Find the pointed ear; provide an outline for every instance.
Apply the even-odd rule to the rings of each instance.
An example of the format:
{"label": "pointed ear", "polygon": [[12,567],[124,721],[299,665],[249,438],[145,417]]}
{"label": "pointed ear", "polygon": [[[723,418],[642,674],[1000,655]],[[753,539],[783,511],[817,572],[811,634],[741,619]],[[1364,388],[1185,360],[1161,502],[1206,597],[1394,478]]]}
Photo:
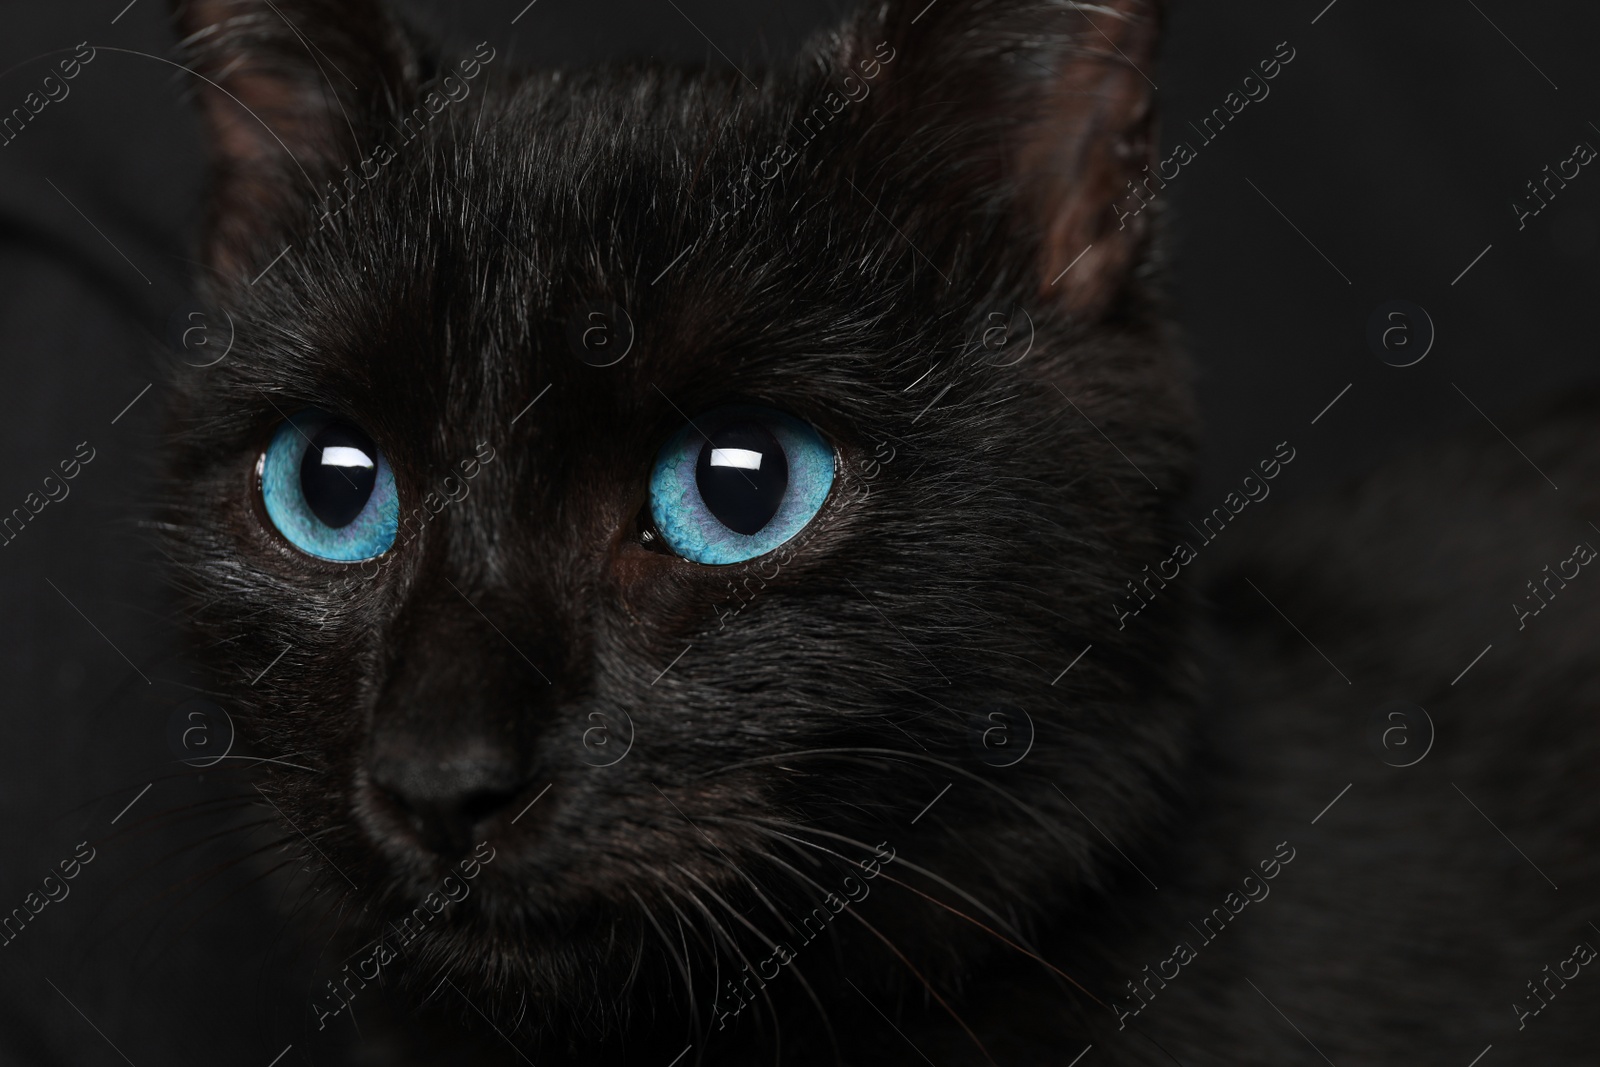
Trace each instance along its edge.
{"label": "pointed ear", "polygon": [[369,144],[380,111],[389,112],[417,80],[417,59],[412,45],[375,0],[173,0],[183,63],[200,76],[194,79],[212,164],[212,191],[204,237],[203,261],[225,274],[236,275],[257,260],[265,239],[290,212],[308,213],[320,197],[321,180],[344,163],[354,162]]}
{"label": "pointed ear", "polygon": [[1037,292],[1082,320],[1098,317],[1112,304],[1138,266],[1148,243],[1151,216],[1139,207],[1160,181],[1152,173],[1157,145],[1150,78],[1159,36],[1159,0],[1103,0],[1093,4],[1062,0],[891,0],[857,23],[847,36],[847,63],[864,70],[862,57],[894,55],[883,68],[874,125],[891,131],[913,152],[923,153],[915,167],[924,175],[936,173],[946,216],[1002,213],[1011,245],[1027,250]]}

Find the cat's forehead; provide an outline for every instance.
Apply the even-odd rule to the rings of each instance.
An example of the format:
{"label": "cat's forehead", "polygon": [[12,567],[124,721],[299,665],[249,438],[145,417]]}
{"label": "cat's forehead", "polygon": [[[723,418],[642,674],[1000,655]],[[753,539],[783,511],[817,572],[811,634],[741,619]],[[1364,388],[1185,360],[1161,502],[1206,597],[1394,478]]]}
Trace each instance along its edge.
{"label": "cat's forehead", "polygon": [[364,186],[307,241],[299,263],[282,278],[276,314],[297,315],[304,342],[276,353],[287,369],[361,416],[431,422],[444,412],[508,418],[536,395],[550,408],[580,405],[589,420],[627,422],[689,418],[707,404],[741,399],[804,408],[840,391],[821,384],[871,380],[869,355],[895,343],[882,327],[890,293],[852,281],[851,258],[833,254],[836,225],[790,180],[760,181],[760,149],[774,134],[754,117],[731,118],[692,83],[619,100],[590,87],[600,104],[524,91],[481,114],[472,127],[420,146]]}

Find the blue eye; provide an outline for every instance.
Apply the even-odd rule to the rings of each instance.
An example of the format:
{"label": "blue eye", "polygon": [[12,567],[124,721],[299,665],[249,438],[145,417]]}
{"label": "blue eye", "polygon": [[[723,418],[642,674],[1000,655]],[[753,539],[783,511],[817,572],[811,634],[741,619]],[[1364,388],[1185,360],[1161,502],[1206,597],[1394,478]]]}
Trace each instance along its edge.
{"label": "blue eye", "polygon": [[650,481],[650,513],[668,548],[692,562],[715,565],[739,563],[770,552],[799,533],[821,509],[834,479],[834,451],[809,424],[769,409],[739,407],[710,412],[679,431],[661,448]]}
{"label": "blue eye", "polygon": [[398,527],[399,501],[390,466],[368,435],[354,424],[323,411],[309,410],[296,414],[280,426],[260,462],[259,475],[265,509],[273,524],[295,547],[315,557],[340,562],[356,562],[380,555],[394,544]]}

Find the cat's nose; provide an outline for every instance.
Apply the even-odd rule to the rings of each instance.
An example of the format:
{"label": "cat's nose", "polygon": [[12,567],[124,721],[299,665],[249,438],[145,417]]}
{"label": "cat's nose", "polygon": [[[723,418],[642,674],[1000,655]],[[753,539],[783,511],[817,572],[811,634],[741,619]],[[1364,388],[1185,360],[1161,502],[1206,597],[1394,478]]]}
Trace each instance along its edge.
{"label": "cat's nose", "polygon": [[519,795],[526,781],[511,756],[484,749],[450,753],[389,750],[375,753],[369,764],[369,781],[379,795],[428,850],[448,859],[466,853],[485,835],[479,829]]}

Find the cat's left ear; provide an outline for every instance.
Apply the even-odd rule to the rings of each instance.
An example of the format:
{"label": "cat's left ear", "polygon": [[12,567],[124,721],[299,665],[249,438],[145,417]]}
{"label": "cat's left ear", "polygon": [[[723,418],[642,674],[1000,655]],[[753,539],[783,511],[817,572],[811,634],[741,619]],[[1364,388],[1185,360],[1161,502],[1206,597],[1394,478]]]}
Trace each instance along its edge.
{"label": "cat's left ear", "polygon": [[327,175],[359,160],[363,146],[369,150],[380,116],[392,111],[418,81],[416,47],[376,0],[172,0],[182,59],[193,72],[212,164],[212,195],[204,237],[203,259],[211,266],[232,275],[258,255],[286,211],[309,213]]}
{"label": "cat's left ear", "polygon": [[952,263],[961,260],[959,229],[998,212],[1018,248],[1030,256],[1040,295],[1085,320],[1104,313],[1135,270],[1148,240],[1150,215],[1124,206],[1142,204],[1131,189],[1149,179],[1157,142],[1150,79],[1159,37],[1160,0],[1102,0],[1093,4],[1047,0],[887,0],[854,22],[842,41],[842,59],[856,78],[872,80],[868,132],[888,147],[894,173],[879,176],[878,193],[887,198],[904,189],[906,197],[927,205],[911,223],[933,242],[948,239]]}

